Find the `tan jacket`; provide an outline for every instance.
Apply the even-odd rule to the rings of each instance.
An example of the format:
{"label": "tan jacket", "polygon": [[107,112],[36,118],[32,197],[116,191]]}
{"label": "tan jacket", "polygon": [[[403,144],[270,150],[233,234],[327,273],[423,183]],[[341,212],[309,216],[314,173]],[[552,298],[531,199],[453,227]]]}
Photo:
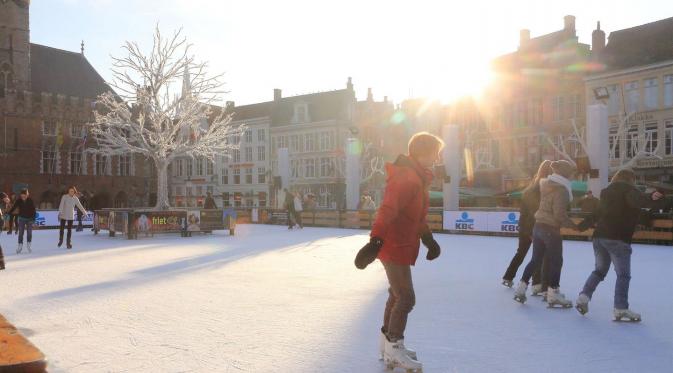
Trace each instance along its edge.
{"label": "tan jacket", "polygon": [[536,223],[540,223],[559,228],[562,226],[572,228],[576,227],[575,223],[568,217],[567,211],[570,200],[568,192],[564,186],[548,179],[542,179],[540,182],[540,203],[539,208],[535,214],[535,219]]}

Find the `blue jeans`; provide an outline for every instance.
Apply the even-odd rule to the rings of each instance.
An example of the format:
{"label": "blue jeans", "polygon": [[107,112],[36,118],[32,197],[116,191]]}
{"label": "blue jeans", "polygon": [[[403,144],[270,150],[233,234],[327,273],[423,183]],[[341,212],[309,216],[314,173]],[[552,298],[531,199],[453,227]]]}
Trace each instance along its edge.
{"label": "blue jeans", "polygon": [[615,240],[600,238],[593,238],[593,245],[595,256],[595,269],[586,281],[582,293],[591,298],[597,286],[605,277],[610,267],[611,263],[614,263],[614,268],[617,276],[615,288],[614,303],[614,308],[619,309],[628,309],[628,293],[631,276],[630,275],[630,266],[632,250],[630,244],[619,240]]}
{"label": "blue jeans", "polygon": [[34,221],[30,220],[19,219],[18,222],[19,232],[18,243],[21,244],[23,243],[24,230],[27,231],[27,241],[30,242],[32,241],[32,226],[33,222]]}
{"label": "blue jeans", "polygon": [[539,271],[543,264],[542,272],[543,276],[542,283],[546,284],[550,287],[555,288],[559,287],[561,271],[563,262],[562,251],[562,237],[560,233],[560,228],[542,224],[536,223],[533,229],[533,252],[531,260],[525,268],[521,281],[528,283],[530,279],[536,271]]}

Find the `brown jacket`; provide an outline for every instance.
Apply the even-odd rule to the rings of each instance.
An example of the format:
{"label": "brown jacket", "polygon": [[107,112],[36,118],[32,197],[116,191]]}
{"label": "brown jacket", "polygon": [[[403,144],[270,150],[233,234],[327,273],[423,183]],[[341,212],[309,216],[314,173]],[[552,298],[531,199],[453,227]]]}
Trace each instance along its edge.
{"label": "brown jacket", "polygon": [[535,214],[535,219],[536,223],[540,223],[559,228],[562,226],[572,228],[576,227],[575,223],[567,216],[567,211],[570,201],[569,195],[567,189],[562,185],[548,179],[542,179],[540,182],[540,203],[539,208]]}

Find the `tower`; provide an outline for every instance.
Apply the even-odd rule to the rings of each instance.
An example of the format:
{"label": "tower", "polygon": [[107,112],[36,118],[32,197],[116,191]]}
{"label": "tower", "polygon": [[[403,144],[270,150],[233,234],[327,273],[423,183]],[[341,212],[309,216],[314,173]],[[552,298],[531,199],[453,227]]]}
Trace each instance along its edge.
{"label": "tower", "polygon": [[4,88],[22,90],[30,90],[30,44],[29,21],[29,14],[30,0],[0,0],[0,95],[4,95]]}

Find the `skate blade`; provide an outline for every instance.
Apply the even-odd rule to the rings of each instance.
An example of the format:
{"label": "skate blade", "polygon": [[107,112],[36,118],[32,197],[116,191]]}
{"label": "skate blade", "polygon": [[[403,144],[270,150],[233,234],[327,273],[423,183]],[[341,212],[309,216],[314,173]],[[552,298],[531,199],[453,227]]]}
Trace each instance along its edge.
{"label": "skate blade", "polygon": [[527,299],[522,297],[515,296],[513,299],[518,302],[522,304],[526,304],[525,303]]}
{"label": "skate blade", "polygon": [[617,318],[613,318],[614,323],[615,322],[628,323],[638,323],[642,321],[642,319],[640,318],[635,318],[633,319],[625,317],[621,317]]}
{"label": "skate blade", "polygon": [[578,312],[582,315],[584,315],[589,311],[579,306],[577,306],[575,307]]}
{"label": "skate blade", "polygon": [[564,305],[565,304],[551,303],[553,304],[548,303],[547,308],[565,308],[563,309],[571,308],[572,306],[572,304]]}

